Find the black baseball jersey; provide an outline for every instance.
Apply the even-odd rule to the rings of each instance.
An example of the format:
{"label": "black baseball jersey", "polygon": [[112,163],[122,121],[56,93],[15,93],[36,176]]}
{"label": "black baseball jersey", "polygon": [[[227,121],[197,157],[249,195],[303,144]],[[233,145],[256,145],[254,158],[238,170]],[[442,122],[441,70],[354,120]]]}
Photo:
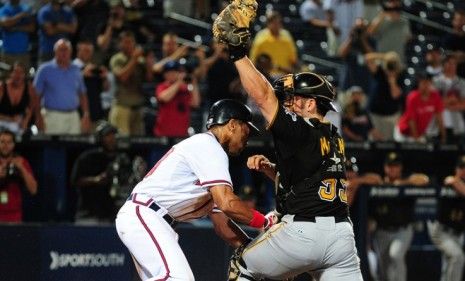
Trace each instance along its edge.
{"label": "black baseball jersey", "polygon": [[[442,197],[438,200],[437,213],[437,220],[447,226],[459,232],[463,232],[465,229],[465,198],[459,195],[452,197]],[[444,188],[451,189],[451,192],[454,192],[452,187],[442,187]]]}
{"label": "black baseball jersey", "polygon": [[410,223],[414,221],[415,202],[415,198],[409,197],[404,197],[402,198],[382,198],[374,199],[370,200],[369,205],[369,214],[377,223],[378,228],[383,229],[390,230],[394,230],[406,226]]}
{"label": "black baseball jersey", "polygon": [[348,216],[348,209],[346,192],[344,143],[342,138],[337,132],[337,128],[329,123],[323,123],[315,119],[307,120],[279,106],[276,116],[269,128],[273,137],[276,152],[277,168],[280,174],[280,183],[282,187],[281,195],[278,200],[284,200],[277,205],[282,205],[285,213],[298,215],[306,217],[321,216]]}

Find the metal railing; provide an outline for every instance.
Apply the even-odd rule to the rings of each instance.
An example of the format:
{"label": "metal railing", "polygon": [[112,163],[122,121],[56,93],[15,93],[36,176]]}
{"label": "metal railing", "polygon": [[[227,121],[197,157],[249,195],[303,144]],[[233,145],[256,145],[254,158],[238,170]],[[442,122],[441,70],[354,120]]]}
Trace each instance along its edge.
{"label": "metal railing", "polygon": [[300,57],[303,61],[311,63],[315,63],[321,65],[338,70],[339,71],[343,70],[345,65],[328,60],[311,55],[307,54],[302,54]]}
{"label": "metal railing", "polygon": [[433,7],[447,11],[452,11],[454,6],[450,7],[447,5],[439,2],[428,0],[412,0],[414,1],[425,4],[427,7],[429,6]]}
{"label": "metal railing", "polygon": [[168,17],[172,19],[177,20],[184,23],[202,28],[210,30],[212,29],[212,25],[206,22],[193,18],[187,16],[172,12],[173,13],[170,13]]}
{"label": "metal railing", "polygon": [[409,20],[417,22],[423,25],[431,27],[445,32],[452,33],[453,33],[453,29],[447,26],[445,26],[436,22],[420,17],[404,11],[401,16]]}

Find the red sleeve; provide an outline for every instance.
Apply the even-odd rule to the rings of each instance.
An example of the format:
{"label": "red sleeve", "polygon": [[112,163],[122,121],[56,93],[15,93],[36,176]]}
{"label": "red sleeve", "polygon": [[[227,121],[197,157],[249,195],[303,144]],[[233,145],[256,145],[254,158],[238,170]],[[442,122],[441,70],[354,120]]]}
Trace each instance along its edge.
{"label": "red sleeve", "polygon": [[27,160],[23,157],[21,157],[22,159],[23,165],[28,172],[32,174],[33,174],[32,168]]}
{"label": "red sleeve", "polygon": [[165,83],[161,83],[157,85],[155,92],[155,97],[158,99],[161,92],[167,89],[168,87],[169,86]]}

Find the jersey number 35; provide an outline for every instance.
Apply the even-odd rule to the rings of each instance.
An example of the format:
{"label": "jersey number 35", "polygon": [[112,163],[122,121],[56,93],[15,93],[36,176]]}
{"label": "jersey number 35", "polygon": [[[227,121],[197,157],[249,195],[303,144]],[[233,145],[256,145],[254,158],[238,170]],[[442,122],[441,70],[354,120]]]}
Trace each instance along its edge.
{"label": "jersey number 35", "polygon": [[341,179],[339,180],[341,184],[342,188],[341,187],[338,191],[337,188],[337,184],[338,180],[333,178],[329,179],[328,179],[321,181],[322,185],[320,186],[319,191],[318,193],[320,198],[325,201],[329,201],[332,202],[338,197],[341,202],[347,203],[347,199],[346,188],[347,184],[345,179]]}

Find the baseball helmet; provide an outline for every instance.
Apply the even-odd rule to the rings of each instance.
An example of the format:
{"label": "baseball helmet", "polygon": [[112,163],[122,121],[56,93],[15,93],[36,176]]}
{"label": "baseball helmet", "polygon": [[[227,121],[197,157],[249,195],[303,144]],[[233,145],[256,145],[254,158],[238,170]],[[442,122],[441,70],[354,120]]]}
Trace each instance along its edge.
{"label": "baseball helmet", "polygon": [[223,99],[216,102],[211,106],[206,124],[206,128],[209,129],[214,125],[221,125],[226,124],[229,120],[233,119],[240,120],[247,123],[253,130],[259,131],[257,127],[252,123],[252,113],[249,107],[242,103],[238,101],[230,99]]}
{"label": "baseball helmet", "polygon": [[329,81],[324,76],[311,72],[300,72],[302,73],[284,75],[276,80],[273,84],[274,91],[279,101],[284,102],[289,101],[294,96],[310,97],[318,100],[326,107],[330,110],[337,111],[336,107],[331,103],[335,100],[336,93],[335,89]]}
{"label": "baseball helmet", "polygon": [[111,133],[115,134],[118,132],[117,128],[110,124],[109,122],[105,121],[100,121],[97,126],[95,130],[95,136],[97,141],[100,142],[104,136],[105,136]]}

